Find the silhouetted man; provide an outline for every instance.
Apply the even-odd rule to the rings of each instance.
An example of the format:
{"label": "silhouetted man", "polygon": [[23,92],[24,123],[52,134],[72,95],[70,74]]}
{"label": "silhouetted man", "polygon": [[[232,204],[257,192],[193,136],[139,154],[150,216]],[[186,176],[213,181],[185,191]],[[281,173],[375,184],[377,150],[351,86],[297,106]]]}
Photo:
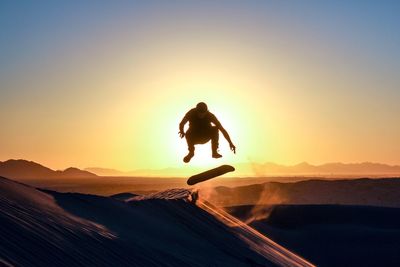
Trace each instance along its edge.
{"label": "silhouetted man", "polygon": [[[181,138],[186,137],[189,153],[184,157],[183,162],[188,163],[194,155],[195,147],[196,144],[204,144],[211,140],[212,154],[212,158],[218,158],[223,157],[218,152],[219,131],[221,131],[228,142],[231,150],[235,153],[236,152],[236,148],[232,142],[227,131],[223,128],[221,124],[218,120],[215,115],[208,111],[207,105],[203,102],[201,102],[196,105],[196,107],[188,111],[182,120],[179,125],[179,134]],[[189,122],[189,127],[185,134],[184,127],[187,122]]]}

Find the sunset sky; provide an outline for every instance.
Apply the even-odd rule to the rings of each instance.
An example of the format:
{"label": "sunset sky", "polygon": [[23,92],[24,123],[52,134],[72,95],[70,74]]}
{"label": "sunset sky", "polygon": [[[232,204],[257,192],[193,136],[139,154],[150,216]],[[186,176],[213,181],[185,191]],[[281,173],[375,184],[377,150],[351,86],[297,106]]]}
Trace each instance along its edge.
{"label": "sunset sky", "polygon": [[316,164],[328,162],[356,162],[369,161],[400,165],[400,1],[181,1],[0,1],[0,159],[21,158],[35,161],[56,169],[98,166],[123,170],[148,169],[184,166],[182,159],[186,152],[186,142],[178,137],[178,124],[186,112],[203,100],[228,131],[237,148],[237,155],[232,154],[222,134],[220,151],[224,156],[221,160],[210,159],[210,144],[199,148],[191,164],[211,166],[227,163],[271,161],[282,164],[293,164],[304,161]]}

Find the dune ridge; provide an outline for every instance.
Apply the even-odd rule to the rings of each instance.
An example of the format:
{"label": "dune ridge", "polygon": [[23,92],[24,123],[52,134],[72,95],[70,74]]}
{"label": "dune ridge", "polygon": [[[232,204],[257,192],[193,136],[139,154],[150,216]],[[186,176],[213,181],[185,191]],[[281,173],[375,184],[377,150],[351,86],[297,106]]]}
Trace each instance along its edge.
{"label": "dune ridge", "polygon": [[[233,229],[216,218],[211,214],[193,204],[190,198],[191,191],[187,189],[172,189],[143,198],[130,194],[122,194],[112,197],[107,197],[74,193],[62,193],[46,190],[41,190],[4,178],[0,178],[0,223],[2,230],[0,234],[0,258],[3,265],[15,266],[188,266],[276,266],[276,261],[272,261],[242,240]],[[288,266],[302,266],[293,264]]]}

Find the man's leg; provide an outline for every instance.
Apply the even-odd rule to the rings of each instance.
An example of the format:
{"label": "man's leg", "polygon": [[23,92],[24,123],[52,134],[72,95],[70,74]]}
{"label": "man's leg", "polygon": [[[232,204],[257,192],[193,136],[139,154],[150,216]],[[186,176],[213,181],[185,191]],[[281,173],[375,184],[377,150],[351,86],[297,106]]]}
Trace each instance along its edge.
{"label": "man's leg", "polygon": [[213,126],[210,131],[211,137],[212,156],[214,158],[220,158],[223,156],[218,153],[219,141],[219,131],[217,127]]}
{"label": "man's leg", "polygon": [[185,135],[186,141],[187,141],[188,149],[189,152],[188,153],[184,158],[183,161],[186,163],[188,163],[194,155],[195,148],[194,144],[195,146],[194,136],[193,132],[188,130]]}

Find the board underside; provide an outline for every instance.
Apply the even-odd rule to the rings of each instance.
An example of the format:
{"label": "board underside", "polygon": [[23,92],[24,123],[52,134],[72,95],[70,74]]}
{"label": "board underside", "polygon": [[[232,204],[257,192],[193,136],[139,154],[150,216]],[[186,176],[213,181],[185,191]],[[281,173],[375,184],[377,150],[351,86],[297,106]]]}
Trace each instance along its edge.
{"label": "board underside", "polygon": [[224,174],[228,172],[231,172],[235,170],[236,169],[232,166],[228,165],[223,165],[216,168],[191,176],[187,181],[188,186],[189,185],[193,185],[213,178]]}

